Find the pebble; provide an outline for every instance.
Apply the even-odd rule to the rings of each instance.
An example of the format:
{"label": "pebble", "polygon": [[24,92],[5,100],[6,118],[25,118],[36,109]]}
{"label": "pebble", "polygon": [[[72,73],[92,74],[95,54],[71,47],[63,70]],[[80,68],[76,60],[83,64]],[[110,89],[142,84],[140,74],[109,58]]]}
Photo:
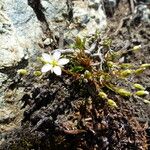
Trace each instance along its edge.
{"label": "pebble", "polygon": [[1,109],[0,110],[0,123],[10,123],[13,119],[14,121],[15,117],[14,113],[10,110],[4,109],[5,108]]}
{"label": "pebble", "polygon": [[50,38],[46,38],[43,43],[44,43],[45,46],[47,46],[51,44],[51,42],[52,42]]}

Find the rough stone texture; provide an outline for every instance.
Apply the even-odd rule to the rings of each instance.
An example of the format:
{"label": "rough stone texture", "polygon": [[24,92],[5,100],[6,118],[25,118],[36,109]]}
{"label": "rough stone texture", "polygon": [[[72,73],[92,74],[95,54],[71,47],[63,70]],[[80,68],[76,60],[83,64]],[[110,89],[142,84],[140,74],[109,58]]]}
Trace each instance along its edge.
{"label": "rough stone texture", "polygon": [[140,18],[142,22],[145,22],[150,24],[150,8],[149,10],[148,5],[144,4],[140,4],[136,6],[134,14],[135,13],[136,14],[136,18]]}
{"label": "rough stone texture", "polygon": [[0,114],[1,118],[0,119],[0,123],[8,123],[15,118],[14,113],[13,115],[12,110],[8,110],[5,109],[1,110],[0,109]]}
{"label": "rough stone texture", "polygon": [[[4,82],[7,81],[8,77],[6,74],[0,73],[0,108],[3,107],[4,103],[3,96],[4,98],[4,89],[5,89],[3,85]],[[0,115],[0,117],[1,117],[1,116]]]}
{"label": "rough stone texture", "polygon": [[7,17],[3,12],[0,12],[0,22],[1,20],[0,25],[0,34],[1,32],[0,36],[1,40],[0,41],[0,49],[1,47],[0,56],[0,69],[5,68],[3,67],[8,67],[13,66],[19,61],[23,58],[24,55],[23,50],[20,46],[15,33],[11,23]]}
{"label": "rough stone texture", "polygon": [[42,31],[39,23],[34,12],[30,6],[28,6],[27,1],[28,0],[6,0],[5,2],[4,9],[7,14],[8,15],[10,19],[12,24],[13,24],[15,32],[21,44],[21,45],[24,49],[24,54],[27,50],[27,54],[32,56],[33,55],[37,53],[37,45],[39,41],[40,40],[42,35]]}
{"label": "rough stone texture", "polygon": [[[1,41],[0,46],[2,50],[0,52],[0,68],[4,67],[8,67],[16,65],[26,54],[31,54],[31,56],[37,52],[37,43],[40,42],[42,36],[42,32],[39,21],[37,19],[35,14],[30,6],[28,6],[27,1],[21,0],[5,0],[3,4],[1,4],[0,26],[0,30],[1,34],[0,37]],[[41,2],[44,9],[45,16],[50,27],[54,32],[54,33],[61,30],[61,27],[65,28],[65,33],[71,32],[75,37],[77,32],[79,34],[95,33],[98,28],[100,30],[106,28],[106,18],[102,10],[101,6],[101,1],[97,0],[93,1],[93,0],[84,1],[80,0],[74,1],[72,5],[67,7],[66,0],[62,0],[61,3],[57,0],[56,1],[50,0],[42,0]],[[72,8],[73,13],[72,20],[69,28],[67,28],[68,18],[66,17],[68,14],[68,7]],[[77,24],[74,26],[71,24]]]}
{"label": "rough stone texture", "polygon": [[[8,91],[7,88],[11,81],[16,71],[18,66],[22,67],[23,66],[19,63],[24,59],[26,59],[35,55],[39,51],[38,44],[40,38],[41,40],[42,31],[40,27],[40,24],[37,19],[31,7],[27,5],[27,1],[21,0],[1,0],[0,3],[0,135],[6,133],[5,132],[10,130],[20,123],[14,119],[22,117],[20,109],[21,104],[18,101],[22,94],[23,94],[20,89],[16,89],[12,91]],[[4,139],[0,136],[0,141]],[[12,95],[9,93],[13,93]],[[6,99],[6,95],[8,96]]]}
{"label": "rough stone texture", "polygon": [[42,0],[42,6],[43,6],[45,10],[45,14],[48,22],[51,29],[55,30],[56,34],[58,34],[62,29],[66,37],[73,37],[78,35],[79,36],[85,36],[90,34],[94,34],[96,30],[100,30],[100,31],[106,28],[107,23],[106,21],[106,17],[102,9],[102,1],[100,0],[85,0],[87,1],[80,0],[72,1],[68,0],[68,4],[66,6],[67,0],[62,0],[61,2],[61,4],[59,0],[52,1],[54,0]]}
{"label": "rough stone texture", "polygon": [[[18,118],[21,118],[21,113],[20,109],[21,105],[18,101],[23,94],[23,88],[20,88],[11,90],[7,89],[8,86],[12,81],[13,76],[18,68],[26,67],[26,64],[21,61],[25,60],[29,62],[28,64],[31,65],[29,57],[33,61],[36,57],[42,50],[39,46],[40,44],[48,47],[51,43],[50,37],[47,37],[43,31],[43,24],[38,18],[34,11],[28,4],[28,0],[0,0],[0,134],[10,130],[20,123]],[[85,1],[79,0],[75,1],[65,0],[40,0],[43,8],[42,10],[44,14],[49,27],[55,35],[59,36],[62,30],[65,37],[71,38],[78,35],[85,35],[90,33],[93,34],[98,29],[100,30],[106,27],[106,18],[101,8],[101,0],[91,0]],[[4,138],[0,137],[0,142]]]}
{"label": "rough stone texture", "polygon": [[[16,94],[12,95],[13,96],[15,97],[13,102],[6,102],[6,98],[5,98],[8,85],[11,83],[11,80],[22,60],[27,58],[26,56],[31,57],[29,56],[34,56],[38,51],[38,39],[41,39],[40,35],[42,35],[42,31],[40,27],[40,25],[32,9],[29,5],[28,7],[27,1],[21,0],[1,0],[0,3],[0,119],[0,133],[3,132],[2,128],[3,124],[11,123],[9,122],[13,121],[12,117],[12,115],[14,119],[17,114],[15,113],[14,112],[18,104],[16,96]],[[19,92],[21,96],[21,94],[23,93]],[[11,95],[10,97],[11,100]]]}
{"label": "rough stone texture", "polygon": [[78,1],[74,1],[73,14],[73,18],[75,23],[80,25],[80,26],[84,28],[85,29],[80,33],[81,35],[84,30],[84,33],[85,35],[89,34],[93,34],[97,31],[95,30],[103,30],[106,26],[107,25],[106,21],[106,17],[102,9],[102,1],[98,0],[92,0],[84,1],[80,0]]}

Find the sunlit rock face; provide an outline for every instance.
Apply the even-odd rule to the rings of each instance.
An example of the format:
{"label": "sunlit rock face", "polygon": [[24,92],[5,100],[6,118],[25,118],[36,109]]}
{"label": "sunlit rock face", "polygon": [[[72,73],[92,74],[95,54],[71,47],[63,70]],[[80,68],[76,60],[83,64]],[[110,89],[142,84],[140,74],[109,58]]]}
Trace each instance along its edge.
{"label": "sunlit rock face", "polygon": [[[37,53],[37,49],[38,43],[42,38],[43,34],[41,28],[42,25],[40,23],[32,8],[28,5],[28,1],[20,0],[7,0],[1,1],[0,20],[0,46],[2,50],[0,52],[0,68],[5,67],[16,65],[25,55],[30,54],[32,55]],[[91,0],[85,1],[79,0],[70,2],[66,0],[58,1],[60,0],[40,0],[43,8],[43,12],[49,25],[49,28],[53,31],[55,35],[59,35],[60,30],[64,30],[63,31],[66,37],[71,37],[79,35],[83,36],[90,34],[94,34],[96,30],[103,30],[106,26],[106,18],[104,13],[102,9],[102,4],[101,0]]]}
{"label": "sunlit rock face", "polygon": [[17,39],[17,34],[15,32],[15,27],[14,29],[13,24],[8,16],[4,11],[0,11],[0,50],[0,69],[4,68],[5,67],[10,67],[14,65],[24,57],[24,54],[23,49],[20,44],[19,41],[18,37]]}
{"label": "sunlit rock face", "polygon": [[[73,12],[73,19],[76,25],[77,23],[81,28],[79,34],[87,35],[88,34],[93,34],[98,30],[100,31],[106,28],[107,23],[106,22],[106,17],[102,9],[102,1],[100,0],[92,0],[84,1],[80,0],[78,1],[74,1]],[[82,28],[83,30],[83,31],[81,30]]]}
{"label": "sunlit rock face", "polygon": [[102,9],[102,0],[85,0],[87,1],[79,0],[74,1],[68,0],[62,0],[61,2],[58,0],[52,1],[54,0],[42,0],[41,3],[45,10],[45,14],[49,23],[51,29],[52,27],[53,31],[54,29],[57,35],[60,30],[63,30],[66,37],[73,37],[78,35],[79,36],[85,36],[90,34],[94,34],[96,30],[100,30],[100,31],[106,28],[107,23],[106,21],[106,17],[103,10]]}
{"label": "sunlit rock face", "polygon": [[[25,55],[32,55],[37,53],[37,49],[38,43],[42,38],[43,34],[41,28],[42,25],[40,23],[32,8],[28,5],[28,1],[20,0],[7,0],[1,1],[0,20],[0,46],[2,50],[0,52],[0,68],[4,67],[13,66],[17,64]],[[58,0],[52,1],[54,0],[40,0],[43,8],[43,12],[49,25],[49,27],[54,33],[54,34],[59,36],[59,32],[63,29],[63,31],[66,37],[72,36],[94,34],[96,30],[103,30],[106,26],[106,18],[102,9],[102,4],[100,0],[91,0],[85,1],[79,0],[71,2],[64,0],[60,1]]]}
{"label": "sunlit rock face", "polygon": [[[0,3],[0,133],[4,134],[8,131],[15,127],[15,126],[19,124],[20,123],[15,120],[21,117],[21,113],[20,109],[21,105],[19,102],[19,98],[23,93],[20,89],[8,90],[8,86],[13,82],[12,79],[17,71],[18,65],[20,68],[25,67],[25,62],[28,58],[33,56],[37,53],[38,49],[38,40],[41,39],[42,31],[40,27],[40,25],[32,9],[28,5],[26,0],[1,0]],[[4,140],[4,136],[0,135],[0,143]]]}
{"label": "sunlit rock face", "polygon": [[[15,113],[13,112],[16,108],[17,98],[14,98],[11,102],[7,103],[6,99],[6,95],[8,87],[8,86],[12,81],[12,79],[16,72],[18,67],[25,67],[25,62],[31,55],[31,57],[38,53],[39,49],[38,48],[38,42],[41,38],[42,34],[42,29],[41,31],[40,25],[33,10],[28,6],[27,1],[21,0],[1,0],[0,3],[0,118],[2,119],[0,122],[0,133],[2,129],[3,131],[3,124],[4,124],[3,120],[9,120],[10,123],[12,121],[11,116],[13,116],[8,114],[13,114],[14,119],[15,117]],[[11,113],[7,111],[10,111],[10,106],[11,108]],[[21,96],[21,94],[23,93],[19,92]],[[10,99],[12,98],[10,95]],[[5,122],[8,123],[7,121]],[[2,121],[2,126],[1,124]]]}
{"label": "sunlit rock face", "polygon": [[[23,88],[14,89],[12,92],[7,89],[9,84],[13,82],[12,79],[16,73],[17,69],[25,67],[29,64],[30,66],[33,61],[29,61],[28,59],[35,60],[38,55],[43,52],[45,46],[50,46],[51,42],[50,38],[43,32],[43,28],[45,28],[45,24],[39,19],[39,17],[29,3],[33,2],[37,2],[37,0],[0,0],[0,119],[0,132],[3,131],[4,132],[11,129],[13,120],[17,117],[20,110],[21,105],[18,101],[23,93]],[[72,39],[78,35],[83,36],[90,34],[94,34],[96,30],[103,30],[106,26],[106,18],[104,13],[102,9],[102,0],[85,0],[87,1],[78,0],[74,1],[70,0],[39,0],[41,3],[41,10],[44,15],[45,20],[50,30],[58,37],[63,31],[64,38]],[[6,122],[9,126],[4,126]],[[11,95],[10,93],[16,91]],[[0,141],[2,138],[0,136]]]}

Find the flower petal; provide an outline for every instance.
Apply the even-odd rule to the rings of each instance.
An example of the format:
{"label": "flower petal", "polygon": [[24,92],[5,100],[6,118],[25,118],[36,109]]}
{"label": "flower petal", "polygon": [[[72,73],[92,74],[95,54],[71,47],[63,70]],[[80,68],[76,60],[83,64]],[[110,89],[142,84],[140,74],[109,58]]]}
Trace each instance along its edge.
{"label": "flower petal", "polygon": [[51,61],[51,56],[49,54],[45,53],[43,53],[42,56],[45,62],[47,62]]}
{"label": "flower petal", "polygon": [[63,58],[58,60],[58,64],[61,66],[67,64],[69,61],[69,59]]}
{"label": "flower petal", "polygon": [[61,75],[62,72],[60,67],[59,66],[55,66],[53,69],[54,73],[57,75]]}
{"label": "flower petal", "polygon": [[51,70],[52,66],[53,65],[47,64],[46,64],[42,67],[41,72],[45,73],[43,72],[47,72]]}
{"label": "flower petal", "polygon": [[61,54],[59,51],[56,51],[53,55],[53,59],[58,60],[60,58]]}

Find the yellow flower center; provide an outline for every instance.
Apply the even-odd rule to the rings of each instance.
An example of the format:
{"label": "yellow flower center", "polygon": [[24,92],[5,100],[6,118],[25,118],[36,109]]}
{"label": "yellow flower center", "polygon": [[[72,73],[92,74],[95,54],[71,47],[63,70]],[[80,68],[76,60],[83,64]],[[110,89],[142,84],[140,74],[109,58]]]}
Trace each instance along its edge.
{"label": "yellow flower center", "polygon": [[58,61],[54,60],[53,59],[50,63],[53,67],[58,66]]}

